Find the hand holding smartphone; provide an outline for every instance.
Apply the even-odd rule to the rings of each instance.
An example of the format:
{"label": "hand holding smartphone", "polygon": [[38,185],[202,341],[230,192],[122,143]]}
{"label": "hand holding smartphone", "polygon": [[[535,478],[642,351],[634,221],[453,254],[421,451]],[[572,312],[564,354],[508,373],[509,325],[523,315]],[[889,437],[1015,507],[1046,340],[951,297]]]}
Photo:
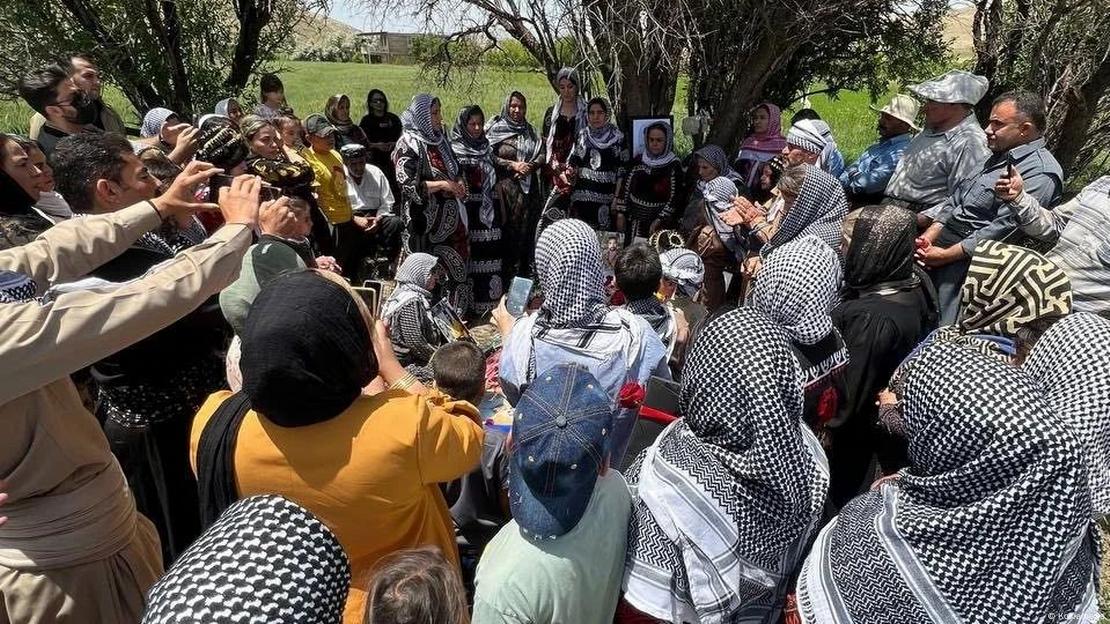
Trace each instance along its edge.
{"label": "hand holding smartphone", "polygon": [[518,318],[523,315],[527,307],[533,285],[533,280],[526,278],[518,277],[514,277],[511,283],[506,303],[506,310],[513,316]]}

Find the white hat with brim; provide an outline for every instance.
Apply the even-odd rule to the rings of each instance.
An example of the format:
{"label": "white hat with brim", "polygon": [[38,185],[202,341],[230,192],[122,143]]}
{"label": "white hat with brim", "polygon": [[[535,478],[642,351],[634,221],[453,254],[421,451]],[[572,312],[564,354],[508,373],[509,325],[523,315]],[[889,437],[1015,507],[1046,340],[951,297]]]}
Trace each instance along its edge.
{"label": "white hat with brim", "polygon": [[910,86],[909,91],[921,99],[942,103],[975,105],[981,100],[988,90],[989,82],[987,78],[964,71],[958,70],[952,70],[941,76],[919,84]]}
{"label": "white hat with brim", "polygon": [[902,121],[906,123],[915,131],[919,131],[920,127],[916,123],[919,110],[919,103],[913,98],[905,95],[899,94],[892,97],[891,101],[887,105],[881,109],[877,108],[873,105],[870,106],[871,110],[880,113],[884,113]]}

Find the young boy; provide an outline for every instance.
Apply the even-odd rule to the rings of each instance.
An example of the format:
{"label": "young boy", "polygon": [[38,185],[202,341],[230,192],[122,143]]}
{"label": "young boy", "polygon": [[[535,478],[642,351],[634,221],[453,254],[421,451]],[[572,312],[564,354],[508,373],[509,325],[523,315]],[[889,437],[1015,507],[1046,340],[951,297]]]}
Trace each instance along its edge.
{"label": "young boy", "polygon": [[625,307],[643,321],[658,335],[669,359],[673,350],[677,333],[676,321],[673,312],[659,300],[656,294],[660,287],[663,274],[659,256],[655,249],[645,242],[638,242],[624,249],[618,257],[614,267],[616,282],[626,301]]}
{"label": "young boy", "polygon": [[[487,427],[480,465],[468,475],[446,485],[445,495],[456,529],[465,586],[471,591],[476,565],[485,546],[510,518],[507,508],[507,465],[505,454],[506,433],[498,429]],[[481,350],[471,342],[456,341],[438,348],[430,361],[436,389],[454,399],[467,401],[478,407],[481,403],[485,394],[486,360]]]}

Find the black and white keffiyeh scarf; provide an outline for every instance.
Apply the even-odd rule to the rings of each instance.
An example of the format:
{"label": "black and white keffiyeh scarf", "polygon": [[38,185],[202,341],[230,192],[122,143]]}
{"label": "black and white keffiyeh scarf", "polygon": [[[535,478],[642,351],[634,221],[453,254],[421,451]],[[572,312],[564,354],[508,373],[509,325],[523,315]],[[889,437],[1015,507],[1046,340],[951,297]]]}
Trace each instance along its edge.
{"label": "black and white keffiyeh scarf", "polygon": [[838,249],[840,245],[842,222],[850,210],[843,188],[838,179],[818,168],[811,165],[799,165],[805,167],[806,171],[804,181],[799,194],[783,218],[779,228],[763,248],[760,254],[765,257],[782,245],[798,237],[813,234],[823,241],[832,249]]}
{"label": "black and white keffiyeh scarf", "polygon": [[[641,162],[645,165],[651,168],[658,168],[667,166],[679,159],[674,152],[674,144],[673,129],[669,123],[661,122],[657,122],[647,126],[644,130],[644,135],[643,140],[644,150],[641,156]],[[664,149],[661,154],[655,155],[648,152],[647,148],[649,133],[653,130],[662,130],[666,136]]]}
{"label": "black and white keffiyeh scarf", "polygon": [[[720,147],[714,144],[708,144],[697,150],[694,154],[712,166],[718,172],[718,176],[727,178],[735,183],[740,182],[742,178],[739,173],[732,169],[725,151]],[[702,190],[706,183],[705,181],[698,181],[699,190]]]}
{"label": "black and white keffiyeh scarf", "polygon": [[182,555],[150,591],[142,624],[236,624],[240,623],[337,624],[341,622],[351,580],[348,558],[336,537],[319,519],[302,507],[280,496],[264,495],[237,501]]}
{"label": "black and white keffiyeh scarf", "polygon": [[537,330],[588,328],[598,323],[605,317],[608,307],[605,291],[600,246],[596,235],[589,225],[577,219],[562,219],[547,227],[540,236],[536,249],[536,270],[545,298],[534,325]]}
{"label": "black and white keffiyeh scarf", "polygon": [[684,296],[692,298],[696,296],[701,289],[704,279],[705,268],[701,257],[694,251],[684,248],[676,248],[663,252],[660,256],[660,260],[664,277],[668,280],[675,282]]}
{"label": "black and white keffiyeh scarf", "polygon": [[840,262],[835,252],[815,236],[804,236],[784,245],[765,261],[757,276],[749,298],[749,305],[763,312],[777,325],[783,329],[792,341],[804,345],[814,345],[834,331],[831,311],[839,301],[841,274]]}
{"label": "black and white keffiyeh scarf", "polygon": [[1038,388],[1025,372],[955,344],[940,341],[927,347],[906,381],[904,430],[909,443],[910,466],[897,479],[852,500],[820,534],[803,566],[796,593],[803,622],[870,624],[1096,621],[1094,580],[1097,562],[1085,468],[1078,443],[1062,421],[1053,417]]}
{"label": "black and white keffiyeh scarf", "polygon": [[458,165],[447,137],[442,128],[435,125],[432,119],[431,109],[433,105],[440,102],[438,98],[426,93],[421,93],[414,96],[409,106],[400,117],[403,131],[402,140],[407,137],[406,143],[415,146],[418,142],[428,146],[435,146],[439,148],[446,170],[446,179],[455,180],[459,176]]}
{"label": "black and white keffiyeh scarf", "polygon": [[739,308],[708,324],[691,349],[683,378],[679,408],[683,418],[670,425],[627,472],[637,494],[630,523],[623,597],[639,611],[667,622],[776,622],[796,565],[817,526],[828,488],[828,467],[819,443],[802,423],[803,400],[799,367],[781,330],[757,310]]}
{"label": "black and white keffiyeh scarf", "polygon": [[493,190],[496,183],[496,172],[493,165],[491,144],[484,132],[478,137],[471,136],[467,128],[468,120],[475,115],[485,117],[482,109],[475,104],[461,110],[451,133],[451,146],[460,166],[477,167],[482,171],[482,188],[470,190],[481,193],[479,217],[482,223],[488,228],[493,226],[495,215],[495,207],[493,201]]}
{"label": "black and white keffiyeh scarf", "polygon": [[432,273],[439,261],[437,257],[426,253],[418,252],[408,255],[397,270],[395,275],[396,287],[381,307],[381,314],[383,319],[389,321],[396,313],[401,308],[411,301],[418,298],[423,299],[430,308],[432,295],[427,289],[427,284]]}
{"label": "black and white keffiyeh scarf", "polygon": [[1074,313],[1055,323],[1037,342],[1023,368],[1038,382],[1049,406],[1077,436],[1085,451],[1094,514],[1099,518],[1110,514],[1110,320],[1088,313]]}
{"label": "black and white keffiyeh scarf", "polygon": [[709,181],[698,183],[701,191],[707,222],[712,225],[717,235],[728,249],[738,256],[745,252],[745,246],[738,238],[734,227],[724,222],[721,214],[727,212],[732,209],[732,201],[738,194],[738,190],[734,182],[725,176],[719,176]]}
{"label": "black and white keffiyeh scarf", "polygon": [[646,320],[664,344],[669,350],[676,336],[677,326],[673,315],[669,309],[653,295],[643,299],[631,300],[626,303],[626,308],[635,315]]}
{"label": "black and white keffiyeh scarf", "polygon": [[20,303],[32,300],[37,292],[37,285],[28,275],[19,272],[4,270],[0,270],[0,304],[9,303]]}
{"label": "black and white keffiyeh scarf", "polygon": [[786,136],[786,143],[802,149],[810,153],[819,155],[817,166],[824,171],[833,153],[838,151],[838,147],[828,124],[822,120],[807,120],[799,121],[791,126]]}

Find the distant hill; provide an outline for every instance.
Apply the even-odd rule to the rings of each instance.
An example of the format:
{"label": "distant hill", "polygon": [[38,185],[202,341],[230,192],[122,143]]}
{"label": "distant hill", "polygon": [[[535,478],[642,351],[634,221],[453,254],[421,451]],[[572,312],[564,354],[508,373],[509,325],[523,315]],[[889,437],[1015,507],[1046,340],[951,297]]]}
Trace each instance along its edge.
{"label": "distant hill", "polygon": [[322,42],[332,41],[337,37],[353,35],[360,31],[345,23],[330,18],[323,14],[319,14],[312,18],[304,20],[293,29],[294,47],[298,48],[305,47]]}
{"label": "distant hill", "polygon": [[946,40],[950,41],[952,51],[959,59],[971,59],[975,56],[972,31],[975,12],[975,6],[955,6],[944,19],[944,35]]}

